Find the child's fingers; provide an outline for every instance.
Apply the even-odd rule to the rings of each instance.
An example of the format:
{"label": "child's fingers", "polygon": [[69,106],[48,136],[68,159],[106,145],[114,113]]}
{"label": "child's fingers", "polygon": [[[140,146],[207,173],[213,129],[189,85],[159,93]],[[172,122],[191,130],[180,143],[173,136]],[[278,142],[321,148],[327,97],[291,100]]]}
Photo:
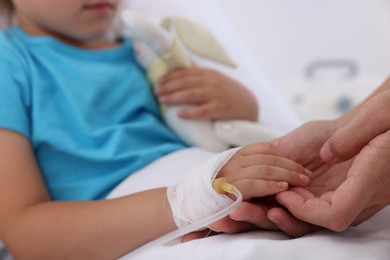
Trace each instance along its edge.
{"label": "child's fingers", "polygon": [[252,154],[254,155],[243,156],[240,161],[241,168],[242,167],[249,167],[259,165],[266,165],[278,167],[283,168],[290,171],[295,172],[301,173],[310,177],[313,174],[308,170],[306,169],[301,165],[287,158],[278,156],[279,155],[261,154]]}
{"label": "child's fingers", "polygon": [[[285,159],[284,165],[288,161],[291,168],[289,169],[299,172],[305,171],[303,173],[307,175],[313,175],[310,171],[306,169],[300,164],[290,159],[288,155],[282,150],[278,147],[271,143],[254,143],[243,147],[239,152],[240,155],[244,157],[242,159],[253,163],[258,164],[258,159],[257,161],[256,156],[262,155],[263,157],[270,156],[274,156]],[[281,166],[286,168],[286,166]]]}
{"label": "child's fingers", "polygon": [[274,155],[288,158],[287,157],[280,149],[273,144],[271,143],[255,143],[242,147],[239,152],[241,155],[246,156],[257,154],[261,154]]}
{"label": "child's fingers", "polygon": [[204,74],[205,73],[205,69],[194,67],[187,67],[189,68],[178,69],[166,74],[159,79],[159,82],[163,83],[169,81],[180,79],[188,77],[198,77]]}
{"label": "child's fingers", "polygon": [[199,70],[178,70],[164,76],[159,79],[157,88],[155,89],[155,93],[158,95],[169,93],[190,87],[194,87],[198,88],[202,87],[207,83],[207,79],[203,76]]}
{"label": "child's fingers", "polygon": [[163,83],[159,83],[155,90],[155,94],[159,96],[171,94],[176,92],[194,88],[198,89],[202,87],[202,84],[200,84],[198,79],[189,77],[189,78],[178,79],[169,81]]}
{"label": "child's fingers", "polygon": [[227,178],[229,182],[235,182],[241,180],[259,180],[281,182],[286,182],[293,186],[307,186],[310,182],[310,178],[304,174],[297,172],[290,171],[280,167],[264,165],[256,165],[258,166],[253,166],[240,169],[239,171],[234,174],[232,174]]}
{"label": "child's fingers", "polygon": [[281,181],[272,181],[252,179],[244,179],[236,181],[231,183],[242,193],[243,200],[248,200],[255,197],[262,197],[279,193],[287,190],[289,186],[287,182]]}
{"label": "child's fingers", "polygon": [[158,96],[159,102],[163,104],[202,104],[210,100],[207,94],[201,90],[200,89],[194,88],[189,87],[189,88],[178,90],[175,92],[170,93],[161,95]]}

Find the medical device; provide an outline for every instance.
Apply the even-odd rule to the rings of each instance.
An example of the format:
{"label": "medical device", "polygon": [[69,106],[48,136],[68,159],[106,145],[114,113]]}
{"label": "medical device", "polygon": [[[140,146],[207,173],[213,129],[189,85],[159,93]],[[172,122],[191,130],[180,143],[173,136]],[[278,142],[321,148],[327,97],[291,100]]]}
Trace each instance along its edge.
{"label": "medical device", "polygon": [[182,237],[183,236],[192,232],[201,230],[207,228],[208,224],[213,223],[227,216],[241,204],[242,200],[242,195],[239,190],[238,190],[224,178],[218,178],[214,179],[212,185],[215,191],[221,195],[230,194],[234,195],[236,199],[227,207],[205,218],[178,229],[160,237],[140,247],[126,256],[130,256],[141,253],[143,251],[151,248],[157,246],[163,245],[171,241]]}

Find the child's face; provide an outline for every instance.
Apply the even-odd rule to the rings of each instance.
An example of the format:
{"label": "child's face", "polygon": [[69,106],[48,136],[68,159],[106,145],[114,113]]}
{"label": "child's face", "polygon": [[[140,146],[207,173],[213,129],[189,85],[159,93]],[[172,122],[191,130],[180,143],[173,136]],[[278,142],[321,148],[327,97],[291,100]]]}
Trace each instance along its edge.
{"label": "child's face", "polygon": [[102,39],[111,25],[113,19],[117,10],[120,0],[13,0],[20,26],[27,32],[34,35],[50,35],[70,41],[74,41],[87,42]]}

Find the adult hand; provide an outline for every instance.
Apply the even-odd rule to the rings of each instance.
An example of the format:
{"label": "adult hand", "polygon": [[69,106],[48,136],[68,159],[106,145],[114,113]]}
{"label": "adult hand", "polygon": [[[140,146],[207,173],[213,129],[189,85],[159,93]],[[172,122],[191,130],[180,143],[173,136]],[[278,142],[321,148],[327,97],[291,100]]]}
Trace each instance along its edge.
{"label": "adult hand", "polygon": [[256,121],[258,117],[258,108],[257,101],[250,91],[237,82],[214,70],[196,67],[192,67],[184,69],[177,70],[162,77],[159,82],[159,86],[156,89],[156,93],[159,99],[160,103],[169,105],[178,104],[192,105],[179,111],[179,116],[185,118],[210,119],[243,119],[252,121]]}
{"label": "adult hand", "polygon": [[[307,123],[285,136],[273,142],[279,147],[292,159],[315,172],[315,178],[307,189],[298,188],[277,195],[278,200],[292,212],[296,217],[279,207],[269,209],[262,204],[258,205],[252,204],[238,209],[232,215],[236,214],[235,219],[241,222],[235,224],[237,229],[250,228],[250,225],[270,229],[278,228],[292,236],[300,236],[318,229],[322,226],[336,230],[343,230],[350,225],[356,225],[367,219],[389,203],[389,195],[383,187],[373,184],[370,191],[378,195],[364,202],[361,197],[370,198],[365,185],[375,182],[376,177],[371,178],[367,175],[368,181],[361,177],[360,165],[370,166],[371,161],[381,160],[381,158],[367,156],[377,142],[382,143],[383,139],[378,139],[362,151],[356,158],[345,162],[332,165],[325,164],[321,157],[327,161],[337,162],[336,160],[327,158],[326,150],[330,147],[342,147],[346,142],[352,145],[347,149],[330,148],[341,158],[348,159],[360,152],[369,141],[389,129],[388,119],[384,120],[388,114],[386,105],[389,101],[389,91],[384,91],[380,94],[369,99],[359,111],[358,115],[349,120],[316,121]],[[378,177],[388,184],[388,179],[386,167],[376,168]],[[330,202],[342,194],[346,187],[350,195],[343,198],[331,208]],[[265,217],[269,218],[275,224],[264,227]],[[233,219],[225,219],[217,225],[223,225],[227,222],[230,227],[235,227],[230,223]],[[252,217],[250,210],[258,216],[257,220]],[[369,122],[379,124],[378,128],[367,123]],[[357,136],[351,133],[359,132],[360,128],[362,134]],[[360,177],[355,178],[355,172],[357,172]],[[325,143],[330,144],[323,147]],[[327,212],[328,216],[322,213]],[[306,204],[305,201],[311,201]]]}
{"label": "adult hand", "polygon": [[[337,131],[340,126],[340,122],[337,120],[325,120],[321,121],[315,121],[307,122],[290,133],[272,142],[287,154],[288,157],[314,172],[315,179],[311,181],[309,187],[313,187],[317,183],[321,183],[322,179],[326,180],[323,184],[323,190],[331,189],[326,185],[331,185],[332,189],[343,182],[342,175],[338,174],[341,178],[335,179],[331,182],[319,177],[320,173],[324,173],[327,167],[320,157],[320,149],[329,138]],[[277,204],[273,207],[269,208],[265,215],[269,219],[281,230],[292,237],[299,237],[317,230],[321,227],[310,224],[298,219]],[[331,178],[333,177],[331,175],[325,178]],[[241,220],[245,220],[244,215]],[[328,172],[329,175],[333,172]]]}
{"label": "adult hand", "polygon": [[[253,230],[269,230],[282,231],[292,237],[298,237],[318,230],[321,227],[309,224],[294,217],[287,212],[279,208],[274,208],[281,206],[274,199],[273,195],[272,197],[259,198],[254,201],[244,202],[228,216],[220,220],[209,225],[210,229],[194,232],[183,236],[182,241],[184,242],[216,234],[220,232],[233,234],[234,233],[240,233]],[[281,221],[270,220],[269,215],[270,210],[277,210],[276,214]]]}
{"label": "adult hand", "polygon": [[[326,162],[333,162],[346,160],[351,158],[360,152],[362,148],[370,142],[374,138],[390,129],[390,90],[386,90],[368,99],[360,108],[357,114],[354,115],[353,119],[338,130],[324,145],[321,150],[321,158]],[[390,84],[390,79],[387,83]]]}
{"label": "adult hand", "polygon": [[351,225],[356,225],[364,221],[369,218],[378,211],[390,203],[390,164],[388,163],[390,159],[390,130],[372,139],[361,151],[356,157],[348,161],[331,165],[325,165],[318,170],[318,179],[312,180],[309,189],[295,188],[289,191],[283,192],[277,195],[277,200],[291,212],[297,218],[307,222],[337,231],[343,231]]}
{"label": "adult hand", "polygon": [[[284,152],[284,155],[301,164],[314,172],[315,178],[311,180],[307,192],[318,195],[325,194],[336,189],[346,178],[346,174],[351,164],[351,162],[331,166],[324,163],[320,157],[320,149],[323,145],[339,127],[339,122],[335,120],[331,121],[315,121],[306,123],[293,131],[287,135],[275,140],[274,144]],[[269,198],[258,198],[255,203],[244,203],[227,217],[209,226],[216,231],[223,231],[229,233],[236,233],[255,229],[280,230],[293,237],[298,237],[319,229],[321,227],[306,222],[297,218],[287,211],[274,201],[271,204]],[[182,238],[184,242],[195,238],[203,237],[209,232],[204,231],[196,233],[192,233]],[[304,193],[305,189],[299,189],[299,194]],[[278,197],[288,192],[283,192]]]}
{"label": "adult hand", "polygon": [[308,169],[313,171],[324,164],[320,157],[320,150],[324,143],[340,128],[340,122],[336,120],[323,120],[321,121],[312,121],[306,123],[294,130],[292,132],[273,141],[274,144],[286,153],[287,157],[300,164]]}
{"label": "adult hand", "polygon": [[[333,189],[326,188],[330,179],[337,175],[340,176],[353,170],[347,167],[343,172],[337,171],[338,166],[334,166],[324,171],[324,162],[338,162],[349,159],[358,154],[367,143],[372,139],[390,129],[389,110],[390,93],[388,89],[390,85],[390,78],[370,97],[354,111],[336,120],[326,122],[322,121],[312,122],[306,124],[281,139],[276,140],[276,144],[289,154],[289,156],[309,169],[316,171],[317,176],[321,170],[326,178],[318,177],[312,181],[310,187],[322,187],[322,192],[318,193],[311,193],[311,196],[321,194],[326,197],[338,187],[337,185]],[[288,226],[295,220],[279,207],[268,211],[268,215],[282,230],[284,225]],[[364,208],[352,221],[350,224],[357,224],[371,216],[378,210],[384,206],[366,208],[370,205],[356,203]],[[335,225],[346,229],[346,223],[351,222],[351,217],[344,215],[342,220],[345,224],[337,224]],[[346,185],[347,180],[338,179],[339,185]],[[355,168],[362,155],[360,155],[352,167]],[[307,194],[305,190],[300,189],[301,194]],[[279,195],[278,198],[285,198],[285,194]],[[353,192],[360,192],[357,186]],[[314,224],[325,224],[314,221]],[[303,228],[301,233],[304,234]],[[330,227],[327,223],[326,227]],[[320,153],[318,153],[320,147]]]}

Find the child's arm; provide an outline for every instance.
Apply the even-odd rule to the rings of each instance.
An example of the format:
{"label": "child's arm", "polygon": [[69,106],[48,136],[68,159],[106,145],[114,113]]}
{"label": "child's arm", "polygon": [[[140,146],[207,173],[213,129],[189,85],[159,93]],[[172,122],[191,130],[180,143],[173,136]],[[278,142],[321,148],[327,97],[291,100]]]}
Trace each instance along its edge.
{"label": "child's arm", "polygon": [[146,242],[176,228],[173,221],[169,204],[165,200],[166,188],[147,191],[113,200],[82,202],[53,202],[50,198],[42,178],[31,147],[27,139],[14,132],[0,129],[0,236],[13,256],[18,259],[115,259]]}
{"label": "child's arm", "polygon": [[[27,139],[16,133],[8,130],[0,130],[0,198],[0,236],[12,254],[18,259],[55,259],[59,258],[82,259],[88,258],[95,259],[114,259],[157,237],[177,228],[173,220],[170,206],[166,198],[166,189],[162,188],[146,191],[116,199],[101,201],[79,202],[55,202],[51,201],[43,181],[30,144]],[[287,189],[286,181],[292,185],[305,186],[308,181],[300,178],[305,172],[304,168],[269,155],[262,156],[262,153],[272,153],[268,144],[258,144],[241,149],[224,167],[221,174],[238,187],[243,193],[245,198],[276,193]]]}
{"label": "child's arm", "polygon": [[190,67],[181,70],[177,70],[162,77],[156,90],[159,100],[163,104],[173,105],[176,104],[195,105],[193,106],[184,108],[179,111],[179,116],[185,118],[210,119],[242,119],[252,121],[257,121],[259,112],[257,101],[253,94],[246,88],[239,83],[219,72],[209,69],[194,67]]}

